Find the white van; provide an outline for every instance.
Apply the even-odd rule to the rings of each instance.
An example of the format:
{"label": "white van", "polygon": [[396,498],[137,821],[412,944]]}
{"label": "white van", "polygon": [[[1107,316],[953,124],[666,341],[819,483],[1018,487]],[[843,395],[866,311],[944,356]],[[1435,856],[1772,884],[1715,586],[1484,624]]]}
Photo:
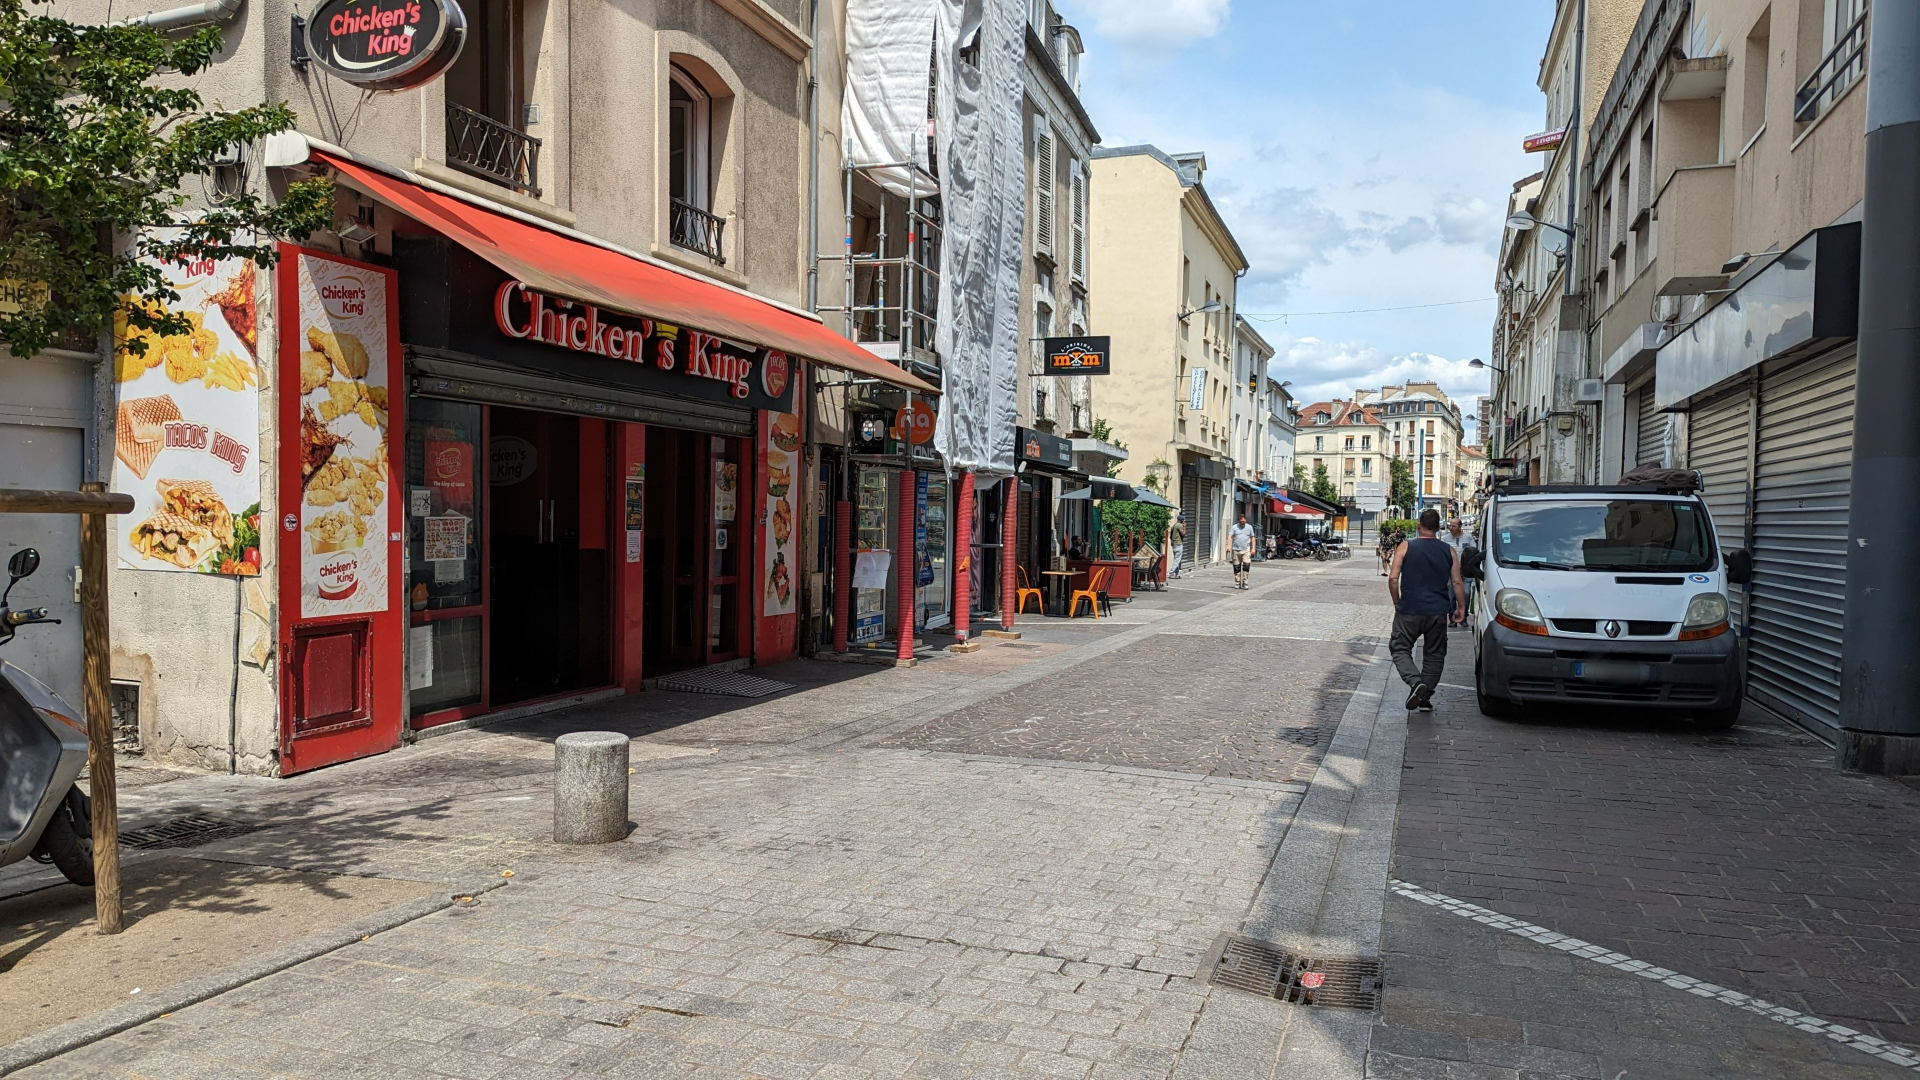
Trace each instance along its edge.
{"label": "white van", "polygon": [[1504,485],[1493,490],[1479,525],[1480,554],[1463,568],[1475,582],[1475,678],[1479,708],[1495,718],[1535,705],[1620,705],[1690,716],[1703,727],[1726,728],[1736,723],[1745,689],[1738,636],[1729,622],[1728,587],[1752,580],[1751,557],[1746,551],[1721,552],[1708,508],[1697,495],[1698,480],[1678,486],[1620,486]]}

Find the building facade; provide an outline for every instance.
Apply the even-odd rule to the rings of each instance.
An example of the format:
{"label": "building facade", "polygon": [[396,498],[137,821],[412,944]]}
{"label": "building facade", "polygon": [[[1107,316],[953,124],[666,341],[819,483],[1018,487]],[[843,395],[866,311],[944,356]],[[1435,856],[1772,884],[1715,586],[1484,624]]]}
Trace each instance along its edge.
{"label": "building facade", "polygon": [[1114,372],[1100,388],[1100,412],[1131,453],[1119,476],[1162,492],[1180,506],[1188,521],[1186,560],[1189,566],[1221,559],[1235,473],[1233,429],[1234,335],[1237,282],[1249,263],[1204,188],[1205,156],[1197,153],[1170,155],[1150,145],[1093,150],[1091,268],[1099,287],[1092,299],[1093,324],[1114,340]]}
{"label": "building facade", "polygon": [[[795,656],[807,583],[799,532],[813,515],[802,414],[816,370],[933,397],[934,383],[855,347],[809,314],[811,6],[798,1],[657,4],[642,15],[609,9],[465,4],[469,46],[439,79],[363,100],[352,70],[289,49],[296,8],[270,0],[224,12],[230,48],[196,83],[209,101],[292,101],[299,129],[256,146],[215,185],[269,194],[290,180],[325,176],[335,184],[335,228],[284,248],[272,273],[226,262],[191,267],[183,296],[209,337],[208,355],[176,367],[123,355],[71,360],[90,375],[91,473],[136,497],[137,512],[114,527],[113,672],[131,741],[170,765],[282,775],[381,750],[507,709],[537,711],[640,690],[653,675]],[[223,434],[206,446],[163,443],[152,433],[202,411]],[[198,517],[170,533],[156,527],[182,506]],[[104,5],[74,4],[68,17],[105,20]]]}
{"label": "building facade", "polygon": [[1399,386],[1389,385],[1376,390],[1357,390],[1353,401],[1381,417],[1392,456],[1408,464],[1417,495],[1414,510],[1433,506],[1445,513],[1455,511],[1465,493],[1463,464],[1464,426],[1459,407],[1433,382],[1411,382]]}
{"label": "building facade", "polygon": [[1654,0],[1645,5],[1596,123],[1586,197],[1595,208],[1595,242],[1582,274],[1596,311],[1591,348],[1606,395],[1597,476],[1608,481],[1637,465],[1660,464],[1698,470],[1723,550],[1749,549],[1755,560],[1755,580],[1736,595],[1734,620],[1745,645],[1749,698],[1833,741],[1848,726],[1842,678],[1849,556],[1862,235],[1866,189],[1866,119],[1872,15],[1865,0],[1835,0],[1783,6],[1738,0]]}
{"label": "building facade", "polygon": [[1590,474],[1598,441],[1598,411],[1575,400],[1580,380],[1586,377],[1588,296],[1578,285],[1579,244],[1589,239],[1581,196],[1586,142],[1601,100],[1640,11],[1636,0],[1560,0],[1540,66],[1538,84],[1545,98],[1545,126],[1529,145],[1549,154],[1540,176],[1517,184],[1509,213],[1530,212],[1541,225],[1504,238],[1497,284],[1502,299],[1495,323],[1493,390],[1501,456],[1519,460],[1528,476],[1548,482],[1574,482]]}
{"label": "building facade", "polygon": [[[1300,409],[1295,445],[1294,472],[1302,477],[1301,487],[1309,491],[1322,468],[1333,483],[1339,504],[1355,505],[1362,484],[1390,484],[1390,425],[1377,402],[1351,401],[1318,401]],[[1401,423],[1411,424],[1413,419],[1403,416]]]}

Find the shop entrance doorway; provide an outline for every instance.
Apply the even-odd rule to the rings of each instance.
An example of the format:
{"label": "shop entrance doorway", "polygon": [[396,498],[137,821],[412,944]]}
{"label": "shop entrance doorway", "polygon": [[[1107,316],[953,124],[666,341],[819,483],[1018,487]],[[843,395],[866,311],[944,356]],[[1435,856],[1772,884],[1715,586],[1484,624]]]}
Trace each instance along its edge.
{"label": "shop entrance doorway", "polygon": [[744,608],[743,567],[748,567],[753,517],[748,510],[750,482],[742,439],[650,426],[647,432],[646,462],[649,490],[645,508],[643,673],[646,678],[735,659],[745,652],[745,637],[750,621]]}
{"label": "shop entrance doorway", "polygon": [[491,561],[490,678],[491,700],[495,707],[609,684],[609,615],[612,593],[607,545],[608,454],[606,422],[587,418],[496,407],[491,409],[490,490],[495,499],[490,519]]}
{"label": "shop entrance doorway", "polygon": [[609,548],[611,425],[604,420],[429,398],[414,398],[409,408],[407,460],[409,499],[410,710],[415,727],[433,726],[515,704],[612,685],[611,647],[614,588]]}

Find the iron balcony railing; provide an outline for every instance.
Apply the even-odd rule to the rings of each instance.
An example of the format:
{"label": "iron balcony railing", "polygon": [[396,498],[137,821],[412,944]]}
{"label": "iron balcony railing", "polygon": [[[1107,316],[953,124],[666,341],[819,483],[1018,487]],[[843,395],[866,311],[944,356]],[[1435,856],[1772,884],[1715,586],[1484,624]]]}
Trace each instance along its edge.
{"label": "iron balcony railing", "polygon": [[1833,48],[1796,91],[1794,102],[1794,119],[1806,124],[1816,119],[1858,80],[1865,73],[1868,14],[1868,5],[1862,2],[1859,14],[1837,39]]}
{"label": "iron balcony railing", "polygon": [[450,164],[535,197],[540,195],[537,166],[541,140],[449,100],[446,104],[446,155]]}
{"label": "iron balcony railing", "polygon": [[724,237],[725,220],[683,200],[675,198],[671,200],[671,242],[676,246],[704,254],[719,265],[725,266]]}

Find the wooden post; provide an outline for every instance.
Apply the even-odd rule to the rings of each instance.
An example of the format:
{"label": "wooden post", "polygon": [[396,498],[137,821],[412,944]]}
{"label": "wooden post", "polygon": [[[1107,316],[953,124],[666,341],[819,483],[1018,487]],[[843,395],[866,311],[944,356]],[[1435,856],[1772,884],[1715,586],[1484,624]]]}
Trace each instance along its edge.
{"label": "wooden post", "polygon": [[[82,610],[84,655],[83,697],[90,744],[89,759],[97,932],[105,935],[118,934],[124,929],[120,887],[113,721],[109,703],[110,651],[107,595],[107,526],[105,513],[95,510],[81,515]],[[81,485],[84,492],[105,493],[105,483],[92,482]]]}

